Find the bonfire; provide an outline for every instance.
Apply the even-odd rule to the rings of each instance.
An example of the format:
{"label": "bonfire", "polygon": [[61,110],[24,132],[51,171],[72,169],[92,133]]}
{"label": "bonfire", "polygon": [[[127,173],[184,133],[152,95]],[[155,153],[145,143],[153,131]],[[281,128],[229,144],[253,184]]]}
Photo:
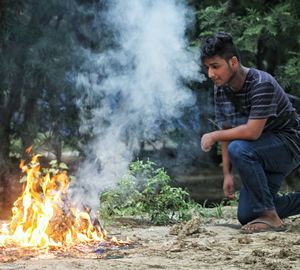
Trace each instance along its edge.
{"label": "bonfire", "polygon": [[50,169],[46,170],[42,169],[39,161],[40,155],[35,155],[29,163],[21,162],[20,167],[25,176],[22,178],[24,185],[22,193],[14,203],[12,210],[12,220],[8,223],[4,223],[0,229],[0,254],[5,254],[8,258],[11,250],[15,254],[16,249],[29,251],[41,253],[56,252],[56,254],[69,252],[74,256],[74,250],[88,252],[94,251],[99,253],[99,247],[117,246],[129,244],[129,240],[123,242],[113,238],[108,237],[106,232],[101,225],[98,219],[91,215],[91,210],[86,207],[75,207],[71,202],[69,194],[69,177],[66,170]]}

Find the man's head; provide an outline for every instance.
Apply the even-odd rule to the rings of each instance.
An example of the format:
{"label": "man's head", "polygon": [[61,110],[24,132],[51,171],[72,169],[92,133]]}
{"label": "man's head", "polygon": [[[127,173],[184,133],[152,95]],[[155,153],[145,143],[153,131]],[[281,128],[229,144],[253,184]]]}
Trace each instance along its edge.
{"label": "man's head", "polygon": [[204,39],[202,43],[201,50],[201,59],[203,63],[206,58],[210,58],[214,56],[218,56],[222,58],[227,61],[229,61],[234,55],[240,62],[240,57],[237,49],[234,43],[230,34],[223,32],[218,32],[211,36]]}
{"label": "man's head", "polygon": [[224,84],[229,83],[234,78],[237,73],[239,69],[240,63],[240,57],[237,49],[235,45],[232,40],[232,37],[228,34],[223,32],[219,32],[210,37],[203,40],[201,48],[201,58],[203,66],[206,68],[208,76],[213,81],[215,85],[219,86],[223,86]]}

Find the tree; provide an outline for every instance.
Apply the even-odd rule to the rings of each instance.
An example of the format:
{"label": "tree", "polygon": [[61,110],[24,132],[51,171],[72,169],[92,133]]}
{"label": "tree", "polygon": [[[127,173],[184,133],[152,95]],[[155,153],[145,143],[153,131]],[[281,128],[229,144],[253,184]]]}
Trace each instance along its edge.
{"label": "tree", "polygon": [[72,91],[72,70],[80,65],[79,49],[75,42],[75,31],[72,24],[72,19],[76,10],[76,3],[71,0],[64,2],[52,0],[47,2],[28,1],[11,1],[2,6],[2,12],[0,32],[1,38],[0,89],[2,89],[0,96],[0,112],[2,116],[0,124],[0,139],[2,143],[0,147],[0,160],[7,161],[9,156],[12,138],[21,139],[21,148],[24,149],[33,143],[38,133],[47,133],[52,134],[52,142],[59,158],[59,154],[62,140],[69,140],[70,136],[75,134],[79,124],[75,99],[77,94]]}
{"label": "tree", "polygon": [[17,140],[20,146],[18,154],[22,154],[26,147],[33,144],[40,134],[50,134],[50,144],[59,160],[61,156],[61,147],[64,142],[74,142],[69,138],[74,138],[78,129],[79,124],[77,107],[75,102],[77,93],[71,90],[73,82],[70,78],[72,70],[80,65],[80,60],[78,48],[74,41],[75,37],[72,19],[76,10],[76,1],[70,0],[61,2],[56,0],[42,1],[28,0],[24,1],[9,1],[1,2],[0,33],[0,118],[0,183],[4,190],[1,198],[8,206],[10,202],[10,188],[9,179],[15,165],[11,166],[11,154],[15,154],[12,148]]}

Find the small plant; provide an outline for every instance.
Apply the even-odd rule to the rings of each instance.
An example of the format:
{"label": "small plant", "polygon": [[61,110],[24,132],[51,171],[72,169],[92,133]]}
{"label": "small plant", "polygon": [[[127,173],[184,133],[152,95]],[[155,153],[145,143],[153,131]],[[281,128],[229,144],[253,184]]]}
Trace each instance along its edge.
{"label": "small plant", "polygon": [[117,215],[135,215],[148,216],[153,224],[165,224],[180,220],[188,220],[191,216],[190,211],[193,206],[193,202],[190,201],[188,192],[179,187],[172,187],[170,178],[163,168],[155,168],[155,163],[150,161],[144,162],[139,160],[132,163],[126,176],[118,183],[116,188],[102,193],[101,198],[101,210],[102,216],[107,217]]}
{"label": "small plant", "polygon": [[215,211],[215,217],[217,218],[221,218],[223,215],[223,211],[224,201],[220,202],[222,203],[217,204],[213,204]]}

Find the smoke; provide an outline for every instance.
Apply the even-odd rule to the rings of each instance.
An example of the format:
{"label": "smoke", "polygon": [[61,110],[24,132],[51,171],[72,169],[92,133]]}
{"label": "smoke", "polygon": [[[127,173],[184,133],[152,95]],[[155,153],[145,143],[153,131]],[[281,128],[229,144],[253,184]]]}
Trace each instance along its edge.
{"label": "smoke", "polygon": [[123,175],[137,152],[138,154],[142,141],[153,140],[172,129],[172,121],[181,117],[184,108],[195,106],[196,98],[183,82],[187,80],[197,80],[202,79],[197,62],[199,56],[194,52],[187,49],[188,44],[185,35],[186,28],[192,26],[192,11],[182,1],[168,0],[163,1],[157,0],[120,0],[111,1],[103,23],[108,27],[111,34],[111,46],[100,53],[85,50],[86,64],[86,70],[79,74],[77,80],[77,86],[85,92],[85,97],[79,105],[83,107],[92,104],[91,115],[83,121],[81,129],[83,133],[89,132],[93,134],[93,142],[88,147],[87,159],[82,165],[79,171],[77,184],[86,194],[84,198],[90,206],[95,207],[99,204],[98,194],[103,190],[114,185],[117,179]]}

